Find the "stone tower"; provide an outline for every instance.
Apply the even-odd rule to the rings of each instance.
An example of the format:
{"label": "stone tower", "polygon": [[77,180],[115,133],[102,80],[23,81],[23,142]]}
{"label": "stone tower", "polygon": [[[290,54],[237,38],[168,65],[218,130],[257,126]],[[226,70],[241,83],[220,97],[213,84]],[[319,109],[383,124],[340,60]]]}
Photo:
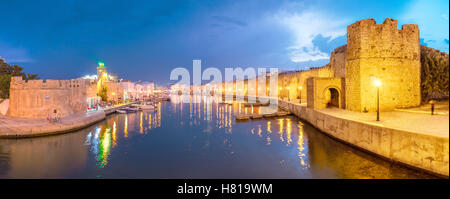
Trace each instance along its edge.
{"label": "stone tower", "polygon": [[420,105],[420,47],[419,30],[417,24],[412,24],[402,25],[401,31],[397,27],[397,20],[388,18],[381,24],[376,24],[375,19],[365,19],[352,24],[347,27],[347,46],[345,67],[346,103],[346,108],[355,111],[376,111],[377,103],[377,88],[374,84],[374,80],[377,79],[381,81],[380,92],[380,111],[388,111],[397,108],[416,106]]}
{"label": "stone tower", "polygon": [[103,78],[102,77],[105,72],[106,74],[106,67],[105,67],[103,62],[98,62],[97,73],[97,79]]}

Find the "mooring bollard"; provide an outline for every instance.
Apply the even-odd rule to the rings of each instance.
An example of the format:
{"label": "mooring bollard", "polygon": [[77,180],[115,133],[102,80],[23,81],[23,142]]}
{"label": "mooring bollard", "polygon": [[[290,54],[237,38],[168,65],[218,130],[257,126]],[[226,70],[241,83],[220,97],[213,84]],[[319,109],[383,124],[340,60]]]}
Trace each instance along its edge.
{"label": "mooring bollard", "polygon": [[434,109],[435,101],[434,100],[430,100],[429,102],[431,105],[431,115],[434,115]]}

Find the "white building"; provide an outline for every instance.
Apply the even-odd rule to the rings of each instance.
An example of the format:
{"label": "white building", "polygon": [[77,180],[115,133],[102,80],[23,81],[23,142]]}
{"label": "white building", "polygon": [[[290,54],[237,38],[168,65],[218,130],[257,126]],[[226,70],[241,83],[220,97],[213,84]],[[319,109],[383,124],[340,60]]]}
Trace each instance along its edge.
{"label": "white building", "polygon": [[130,81],[124,81],[120,82],[120,84],[124,89],[125,100],[140,100],[147,99],[153,95],[154,93],[154,83],[152,82],[142,82],[134,83]]}

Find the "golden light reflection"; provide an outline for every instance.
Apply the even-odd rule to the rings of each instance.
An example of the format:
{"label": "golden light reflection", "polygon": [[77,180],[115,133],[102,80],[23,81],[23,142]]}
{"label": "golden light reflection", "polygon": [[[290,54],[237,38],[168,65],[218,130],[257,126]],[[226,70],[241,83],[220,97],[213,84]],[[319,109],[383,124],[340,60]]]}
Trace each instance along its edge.
{"label": "golden light reflection", "polygon": [[126,114],[125,118],[124,133],[124,137],[127,138],[128,138],[128,117]]}
{"label": "golden light reflection", "polygon": [[299,131],[298,142],[297,141],[298,147],[298,156],[300,160],[300,164],[305,167],[307,168],[310,166],[306,164],[304,158],[307,155],[304,152],[304,140],[303,135],[304,137],[303,127],[303,123],[299,121],[297,126],[298,126]]}
{"label": "golden light reflection", "polygon": [[143,112],[141,112],[140,115],[140,134],[143,134],[143,124],[142,126],[143,122]]}
{"label": "golden light reflection", "polygon": [[157,113],[158,117],[157,122],[157,127],[160,127],[161,125],[161,102],[159,102],[158,105],[158,109]]}
{"label": "golden light reflection", "polygon": [[271,128],[271,121],[267,121],[267,131],[270,133],[272,133]]}
{"label": "golden light reflection", "polygon": [[283,126],[284,119],[278,119],[279,128],[279,132],[278,132],[280,135],[280,139],[283,143],[284,142],[283,133],[283,129],[284,131]]}
{"label": "golden light reflection", "polygon": [[198,119],[201,119],[201,108],[200,104],[196,103],[197,104],[197,108],[198,110],[197,111],[198,115]]}
{"label": "golden light reflection", "polygon": [[111,130],[110,128],[106,128],[104,132],[103,136],[100,136],[100,140],[99,151],[98,158],[97,156],[98,165],[100,168],[104,168],[107,165],[108,161],[108,156],[110,152],[111,142]]}
{"label": "golden light reflection", "polygon": [[152,114],[149,114],[149,117],[148,122],[149,120],[148,127],[150,129],[152,129]]}
{"label": "golden light reflection", "polygon": [[182,118],[183,107],[183,103],[184,102],[180,101],[180,115]]}
{"label": "golden light reflection", "polygon": [[193,111],[192,104],[190,101],[189,105],[190,109],[189,107],[190,112],[189,110],[189,116],[190,114],[189,118],[192,118],[192,113]]}
{"label": "golden light reflection", "polygon": [[262,132],[261,125],[258,125],[258,136],[261,137],[262,137]]}
{"label": "golden light reflection", "polygon": [[113,130],[112,134],[113,138],[113,146],[114,148],[117,144],[117,135],[116,134],[117,130],[116,126],[116,122],[114,120],[113,126]]}
{"label": "golden light reflection", "polygon": [[287,145],[288,145],[292,142],[291,135],[292,126],[291,128],[291,122],[290,118],[285,119],[287,120],[286,122],[287,126],[286,131],[287,141]]}

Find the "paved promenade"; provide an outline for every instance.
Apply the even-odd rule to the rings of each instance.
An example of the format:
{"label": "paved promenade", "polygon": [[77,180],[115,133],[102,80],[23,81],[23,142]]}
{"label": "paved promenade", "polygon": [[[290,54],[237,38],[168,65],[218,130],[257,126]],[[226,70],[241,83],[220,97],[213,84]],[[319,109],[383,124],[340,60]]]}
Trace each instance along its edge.
{"label": "paved promenade", "polygon": [[87,113],[75,114],[65,117],[61,118],[61,122],[51,123],[45,119],[31,119],[13,118],[4,116],[0,116],[0,138],[18,138],[33,137],[64,133],[80,129],[102,120],[105,118],[105,112],[102,110],[98,111],[91,111]]}
{"label": "paved promenade", "polygon": [[363,113],[334,108],[330,108],[318,110],[305,107],[306,105],[279,100],[279,105],[305,120],[323,132],[342,141],[390,160],[439,175],[448,178],[449,174],[449,115],[434,115],[421,113],[393,111],[380,113],[380,121],[376,121],[376,113]]}
{"label": "paved promenade", "polygon": [[[380,112],[380,121],[376,121],[376,112],[364,113],[335,108],[328,108],[326,109],[316,110],[322,113],[341,118],[355,121],[373,125],[383,127],[401,130],[423,134],[441,137],[449,138],[449,115],[443,115],[449,111],[444,109],[439,111],[440,115],[432,115],[428,112],[406,112],[402,110],[389,112]],[[306,107],[306,103],[299,104],[295,102],[295,104]]]}
{"label": "paved promenade", "polygon": [[373,125],[401,130],[423,134],[449,138],[449,116],[423,114],[419,113],[399,112],[395,111],[391,112],[380,112],[380,121],[376,121],[376,113],[366,113],[354,112],[346,110],[334,108],[330,109],[317,110],[319,111],[333,116],[361,122]]}
{"label": "paved promenade", "polygon": [[51,123],[45,119],[35,119],[13,118],[5,116],[0,115],[0,138],[23,138],[34,137],[58,134],[65,133],[83,128],[95,123],[104,119],[106,115],[114,113],[118,109],[127,106],[135,102],[128,102],[130,103],[119,104],[105,109],[101,109],[96,111],[88,111],[87,113],[75,114],[71,115],[61,118],[61,122],[55,122]]}

